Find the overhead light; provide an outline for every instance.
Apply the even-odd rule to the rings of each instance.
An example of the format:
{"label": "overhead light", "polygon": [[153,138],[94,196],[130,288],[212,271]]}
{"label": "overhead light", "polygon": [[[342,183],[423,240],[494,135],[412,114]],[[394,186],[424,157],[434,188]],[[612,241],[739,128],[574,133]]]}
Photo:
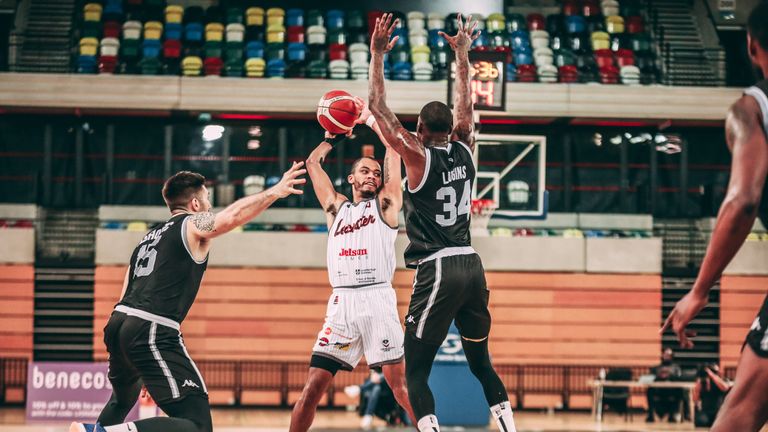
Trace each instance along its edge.
{"label": "overhead light", "polygon": [[620,145],[622,142],[623,138],[621,135],[617,135],[611,138],[610,139],[610,143],[614,145]]}
{"label": "overhead light", "polygon": [[629,142],[632,144],[641,144],[650,142],[653,138],[653,136],[649,133],[642,133],[640,134],[629,138]]}
{"label": "overhead light", "polygon": [[253,137],[258,137],[262,136],[262,130],[261,126],[255,125],[257,126],[251,126],[249,129],[249,135]]}
{"label": "overhead light", "polygon": [[594,145],[598,147],[602,146],[602,135],[599,133],[595,133],[592,138],[592,141]]}
{"label": "overhead light", "polygon": [[223,135],[225,128],[220,125],[208,125],[203,128],[202,137],[204,141],[214,141],[220,139]]}
{"label": "overhead light", "polygon": [[247,143],[247,148],[250,150],[256,150],[260,148],[261,144],[260,145],[260,140],[256,139],[252,140],[249,140]]}

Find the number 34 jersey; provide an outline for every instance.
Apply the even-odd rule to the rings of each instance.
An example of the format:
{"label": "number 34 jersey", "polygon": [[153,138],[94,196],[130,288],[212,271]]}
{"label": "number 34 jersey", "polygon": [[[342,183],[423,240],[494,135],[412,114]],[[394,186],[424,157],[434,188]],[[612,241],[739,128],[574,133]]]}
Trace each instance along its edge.
{"label": "number 34 jersey", "polygon": [[471,150],[465,143],[454,141],[443,147],[425,147],[425,166],[424,177],[419,185],[408,185],[404,200],[405,225],[410,243],[405,252],[405,261],[408,267],[415,268],[421,260],[444,248],[453,247],[465,247],[471,245],[470,226],[471,195],[475,179],[475,169]]}
{"label": "number 34 jersey", "polygon": [[185,318],[197,295],[202,278],[207,266],[207,257],[202,261],[196,261],[191,254],[186,237],[186,224],[189,220],[189,214],[180,214],[172,217],[164,224],[148,232],[134,250],[130,263],[127,290],[119,304],[161,316],[179,323]]}

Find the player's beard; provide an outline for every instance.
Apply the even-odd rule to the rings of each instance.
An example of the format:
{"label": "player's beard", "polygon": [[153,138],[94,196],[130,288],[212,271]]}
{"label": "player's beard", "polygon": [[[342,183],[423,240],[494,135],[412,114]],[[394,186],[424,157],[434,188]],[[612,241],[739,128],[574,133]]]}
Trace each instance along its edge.
{"label": "player's beard", "polygon": [[365,199],[370,199],[375,197],[376,196],[376,192],[375,191],[365,190],[361,189],[360,192],[362,198]]}

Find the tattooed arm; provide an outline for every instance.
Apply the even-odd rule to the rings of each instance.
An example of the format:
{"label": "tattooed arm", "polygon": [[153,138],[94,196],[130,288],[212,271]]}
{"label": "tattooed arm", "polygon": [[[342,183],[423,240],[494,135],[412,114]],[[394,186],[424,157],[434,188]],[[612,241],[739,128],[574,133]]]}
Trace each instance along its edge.
{"label": "tattooed arm", "polygon": [[[309,156],[306,162],[307,171],[311,180],[314,191],[326,216],[327,224],[330,229],[334,221],[338,210],[338,206],[347,199],[344,195],[337,193],[330,178],[321,165],[333,147],[329,142],[323,141],[315,148]],[[326,136],[327,140],[331,136]]]}
{"label": "tattooed arm", "polygon": [[455,53],[456,75],[454,86],[454,110],[453,129],[450,140],[462,141],[474,151],[474,134],[473,104],[470,94],[469,70],[470,66],[467,52],[471,49],[472,42],[479,37],[479,31],[475,33],[477,22],[473,22],[471,15],[467,18],[467,22],[463,24],[461,14],[457,15],[458,33],[454,36],[449,36],[442,32],[438,33],[445,38]]}
{"label": "tattooed arm", "polygon": [[274,186],[260,193],[245,197],[236,201],[219,213],[205,212],[196,213],[188,219],[190,223],[186,223],[186,232],[187,238],[193,246],[224,234],[250,221],[270,206],[277,200],[293,194],[302,194],[303,191],[294,187],[305,183],[306,179],[299,177],[307,172],[302,167],[304,162],[294,162],[291,168],[285,172],[280,182]]}

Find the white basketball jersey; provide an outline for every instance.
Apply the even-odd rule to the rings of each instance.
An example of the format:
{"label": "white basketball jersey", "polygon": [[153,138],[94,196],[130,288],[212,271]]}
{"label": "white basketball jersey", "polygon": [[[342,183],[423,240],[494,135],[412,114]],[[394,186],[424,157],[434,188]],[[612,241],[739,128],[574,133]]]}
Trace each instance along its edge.
{"label": "white basketball jersey", "polygon": [[398,229],[388,226],[382,217],[377,197],[354,204],[348,200],[341,205],[330,231],[327,246],[327,263],[330,282],[333,288],[356,288],[386,283],[391,283],[396,265],[395,244]]}

